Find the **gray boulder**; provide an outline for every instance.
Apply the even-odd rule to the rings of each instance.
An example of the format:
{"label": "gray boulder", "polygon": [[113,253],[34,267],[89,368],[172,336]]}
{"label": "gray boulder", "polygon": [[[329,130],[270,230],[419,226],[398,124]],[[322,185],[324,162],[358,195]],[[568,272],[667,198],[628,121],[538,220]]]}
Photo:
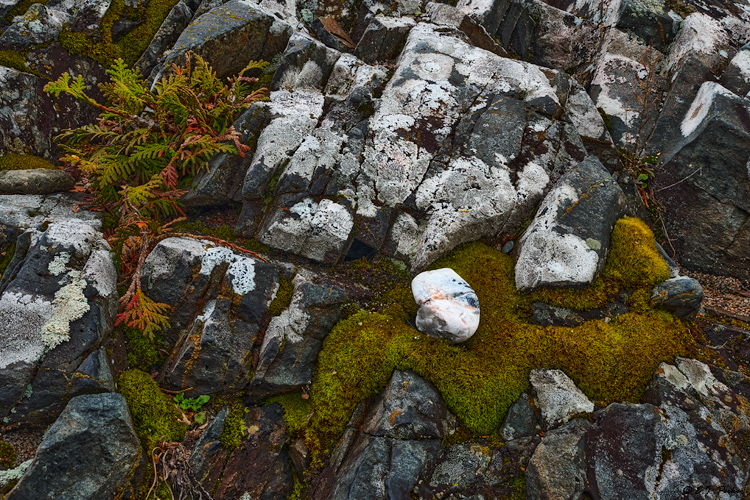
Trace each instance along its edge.
{"label": "gray boulder", "polygon": [[750,91],[750,43],[742,47],[732,59],[723,74],[719,82],[723,86],[739,96],[746,96]]}
{"label": "gray boulder", "polygon": [[748,181],[746,152],[750,146],[750,131],[746,125],[750,115],[750,106],[747,101],[733,94],[717,83],[705,82],[679,125],[679,130],[668,143],[661,156],[663,166],[653,188],[659,189],[660,202],[665,208],[666,227],[683,264],[686,268],[750,279],[750,257],[745,243],[750,240],[750,227],[747,223],[750,210],[750,185]]}
{"label": "gray boulder", "polygon": [[592,425],[589,421],[582,419],[575,419],[559,428],[551,431],[544,436],[531,457],[526,472],[526,498],[530,500],[548,500],[581,498],[586,485],[585,442],[585,434]]}
{"label": "gray boulder", "polygon": [[565,423],[572,417],[579,414],[593,412],[595,406],[580,390],[571,379],[560,370],[535,369],[531,371],[529,378],[532,387],[535,404],[540,410],[543,427],[549,429]]}
{"label": "gray boulder", "polygon": [[703,290],[699,282],[693,278],[685,277],[676,277],[659,284],[653,290],[650,306],[664,309],[681,319],[692,319],[700,311],[703,297]]}
{"label": "gray boulder", "polygon": [[119,394],[99,394],[82,396],[71,399],[57,420],[47,431],[28,470],[7,496],[7,500],[28,500],[44,498],[56,498],[108,500],[114,497],[127,481],[140,456],[140,447],[124,397]]}
{"label": "gray boulder", "polygon": [[[503,438],[508,441],[534,436],[542,429],[541,425],[539,412],[535,402],[527,393],[523,393],[515,403],[510,407],[501,431]],[[532,401],[534,405],[532,408]]]}
{"label": "gray boulder", "polygon": [[45,5],[36,3],[30,6],[25,14],[15,18],[13,24],[3,31],[0,37],[0,50],[23,50],[41,44],[49,43],[56,40],[65,23],[71,20],[67,12],[56,10],[49,10]]}
{"label": "gray boulder", "polygon": [[520,240],[515,269],[516,287],[520,290],[529,290],[547,286],[584,286],[591,283],[603,267],[609,244],[611,232],[615,222],[625,214],[625,197],[620,187],[595,157],[589,157],[561,178],[543,201],[534,219]]}
{"label": "gray boulder", "polygon": [[297,391],[311,384],[316,362],[325,337],[341,316],[341,308],[347,299],[347,294],[340,288],[330,283],[320,282],[311,274],[300,270],[293,280],[294,289],[291,303],[288,308],[279,315],[272,318],[267,326],[254,374],[246,391],[246,400],[255,401],[264,399],[272,395]]}
{"label": "gray boulder", "polygon": [[42,195],[49,194],[61,191],[69,191],[74,187],[75,181],[71,176],[62,170],[44,169],[37,169],[33,170],[13,170],[0,172],[0,193],[7,194]]}

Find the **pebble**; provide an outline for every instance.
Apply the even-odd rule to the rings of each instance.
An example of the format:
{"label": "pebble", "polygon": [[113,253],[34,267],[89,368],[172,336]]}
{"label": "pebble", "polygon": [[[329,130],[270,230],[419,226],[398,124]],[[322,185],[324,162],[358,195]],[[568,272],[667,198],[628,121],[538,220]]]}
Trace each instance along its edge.
{"label": "pebble", "polygon": [[420,307],[417,314],[416,325],[418,330],[431,336],[445,339],[452,343],[459,343],[468,340],[477,330],[480,318],[479,302],[475,292],[456,272],[448,268],[420,273],[412,280],[412,290],[415,300]]}

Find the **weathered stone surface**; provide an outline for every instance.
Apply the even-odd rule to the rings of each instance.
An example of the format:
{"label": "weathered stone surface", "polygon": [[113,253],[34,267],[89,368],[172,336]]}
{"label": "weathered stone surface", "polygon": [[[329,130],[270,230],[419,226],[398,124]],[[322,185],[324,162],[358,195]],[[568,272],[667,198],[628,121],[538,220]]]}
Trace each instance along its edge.
{"label": "weathered stone surface", "polygon": [[271,89],[275,91],[281,90],[310,89],[323,90],[336,62],[341,54],[336,50],[332,49],[302,33],[296,31],[291,37],[283,53],[273,79]]}
{"label": "weathered stone surface", "polygon": [[46,196],[36,195],[0,195],[0,224],[21,228],[41,228],[45,223],[62,222],[72,220],[86,222],[92,227],[98,230],[102,227],[101,213],[83,210],[75,211],[77,206],[84,202],[85,198],[75,193],[61,193]]}
{"label": "weathered stone surface", "polygon": [[552,428],[568,421],[570,417],[582,413],[591,413],[594,409],[594,405],[576,386],[572,380],[560,370],[535,369],[531,371],[529,379],[534,391],[535,401],[540,410],[543,423],[546,428]]}
{"label": "weathered stone surface", "polygon": [[448,268],[422,272],[413,279],[411,285],[414,298],[419,306],[416,321],[416,325],[418,330],[431,336],[445,339],[452,343],[459,343],[468,340],[476,331],[479,325],[480,315],[479,303],[475,292],[456,272]]}
{"label": "weathered stone surface", "polygon": [[502,434],[503,438],[509,441],[516,439],[533,436],[537,434],[541,429],[538,412],[535,408],[532,408],[531,401],[527,393],[523,393],[515,403],[511,406],[509,410],[502,428]]}
{"label": "weathered stone surface", "polygon": [[12,25],[2,32],[0,36],[0,50],[23,50],[41,44],[49,43],[55,41],[65,23],[71,20],[67,12],[59,10],[49,10],[44,4],[32,4],[24,15],[16,17]]}
{"label": "weathered stone surface", "polygon": [[[6,398],[0,402],[0,415],[8,422],[22,422],[38,426],[53,421],[71,397],[78,393],[107,391],[111,388],[111,375],[107,375],[106,360],[87,360],[111,329],[117,308],[116,273],[108,245],[97,231],[84,221],[72,221],[52,223],[44,233],[32,231],[25,256],[19,255],[23,263],[8,269],[11,274],[4,276],[6,285],[0,297],[0,330],[3,340],[0,344],[0,377],[9,386],[2,392]],[[80,386],[76,372],[92,378],[94,384],[86,388]]]}
{"label": "weathered stone surface", "polygon": [[680,127],[662,153],[663,172],[654,184],[655,189],[660,189],[660,201],[665,208],[666,226],[682,264],[690,269],[699,268],[705,272],[724,274],[746,279],[750,277],[750,259],[745,242],[750,238],[750,183],[748,177],[746,152],[750,146],[750,105],[715,82],[705,82],[682,120]]}
{"label": "weathered stone surface", "polygon": [[603,266],[613,225],[625,212],[625,198],[621,189],[595,157],[589,157],[561,178],[543,201],[534,219],[520,240],[515,272],[516,286],[519,290],[527,290],[545,286],[579,286],[591,283]]}
{"label": "weathered stone surface", "polygon": [[577,326],[589,320],[599,320],[608,321],[620,315],[628,312],[628,308],[625,304],[627,297],[622,296],[619,300],[611,302],[604,308],[585,311],[576,311],[569,309],[556,307],[542,302],[536,302],[532,303],[532,316],[531,321],[542,326],[565,326],[570,327]]}
{"label": "weathered stone surface", "polygon": [[729,65],[722,75],[719,83],[730,91],[740,96],[746,96],[750,91],[750,43],[743,46],[732,59]]}
{"label": "weathered stone surface", "polygon": [[37,169],[35,170],[13,170],[0,172],[0,193],[7,194],[42,195],[63,191],[69,191],[75,186],[75,180],[68,174],[61,170],[55,170]]}
{"label": "weathered stone surface", "polygon": [[453,26],[463,32],[469,39],[474,46],[490,51],[502,56],[507,55],[505,49],[494,40],[487,32],[483,26],[470,16],[458,8],[448,4],[433,2],[429,2],[425,7],[426,11],[430,18],[430,22],[439,25]]}
{"label": "weathered stone surface", "polygon": [[699,282],[693,278],[683,277],[676,277],[659,284],[654,288],[650,303],[652,307],[656,307],[665,309],[676,316],[681,319],[691,319],[698,313],[701,307],[703,296],[703,290]]}
{"label": "weathered stone surface", "polygon": [[375,16],[363,34],[354,52],[355,55],[366,63],[372,63],[379,60],[390,59],[396,56],[396,52],[404,42],[409,32],[416,24],[411,18],[391,18],[383,16]]}
{"label": "weathered stone surface", "polygon": [[565,425],[546,434],[532,456],[526,471],[526,498],[530,500],[550,500],[566,498],[580,498],[586,486],[586,470],[584,446],[585,442],[584,435],[592,425],[585,419],[575,419]]}
{"label": "weathered stone surface", "polygon": [[325,337],[340,318],[341,308],[347,299],[346,293],[332,283],[320,282],[310,273],[300,271],[293,280],[294,289],[291,303],[288,308],[279,315],[272,318],[267,327],[253,377],[246,391],[246,399],[257,401],[272,395],[296,391],[312,383],[312,379],[318,355]]}
{"label": "weathered stone surface", "polygon": [[60,498],[102,500],[111,499],[124,484],[140,455],[140,447],[124,397],[118,394],[83,395],[72,399],[55,423],[48,429],[32,463],[26,473],[6,498],[10,500],[28,500],[44,498]]}
{"label": "weathered stone surface", "polygon": [[146,259],[141,273],[142,286],[152,300],[172,306],[176,305],[185,292],[193,276],[194,269],[200,264],[207,247],[206,243],[197,239],[185,237],[179,238],[168,238],[162,241],[154,248]]}

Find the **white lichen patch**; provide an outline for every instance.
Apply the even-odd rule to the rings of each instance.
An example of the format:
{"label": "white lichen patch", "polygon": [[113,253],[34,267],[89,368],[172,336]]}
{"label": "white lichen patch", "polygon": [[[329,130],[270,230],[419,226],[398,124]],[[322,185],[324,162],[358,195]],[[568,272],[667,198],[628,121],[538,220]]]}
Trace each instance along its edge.
{"label": "white lichen patch", "polygon": [[34,460],[30,459],[25,461],[15,468],[7,470],[0,471],[0,488],[1,488],[7,485],[12,481],[20,479],[30,467],[33,461]]}
{"label": "white lichen patch", "polygon": [[684,118],[680,126],[681,133],[685,137],[691,136],[698,128],[706,117],[708,116],[709,110],[716,96],[722,94],[728,96],[735,96],[732,93],[717,83],[713,82],[706,82],[700,87],[699,91]]}
{"label": "white lichen patch", "polygon": [[33,364],[41,357],[45,350],[45,346],[42,342],[39,332],[47,320],[52,316],[54,309],[52,302],[42,297],[19,292],[14,290],[5,292],[0,299],[0,369],[18,362]]}
{"label": "white lichen patch", "polygon": [[215,267],[220,264],[226,262],[232,262],[235,260],[236,256],[233,251],[228,248],[219,246],[220,247],[213,247],[206,250],[202,258],[201,263],[200,274],[206,275],[210,275]]}
{"label": "white lichen patch", "polygon": [[53,276],[58,276],[63,273],[67,270],[67,265],[70,260],[70,255],[66,252],[61,252],[60,254],[56,255],[54,259],[49,263],[48,268],[49,273]]}
{"label": "white lichen patch", "polygon": [[83,293],[87,285],[86,281],[74,272],[69,273],[71,281],[55,293],[53,302],[54,310],[52,316],[42,327],[40,333],[42,342],[48,349],[52,349],[61,343],[69,340],[70,323],[81,318],[91,309],[87,299]]}
{"label": "white lichen patch", "polygon": [[72,220],[61,221],[50,224],[47,230],[44,237],[48,245],[52,247],[68,247],[72,246],[76,256],[83,257],[87,257],[90,253],[94,244],[102,238],[102,234],[97,231],[88,223],[84,221]]}
{"label": "white lichen patch", "polygon": [[200,274],[206,275],[210,275],[216,266],[225,263],[229,264],[227,274],[232,276],[232,282],[233,292],[239,295],[243,295],[251,291],[255,290],[255,262],[252,258],[241,255],[235,254],[232,250],[225,247],[215,247],[207,249],[201,262]]}

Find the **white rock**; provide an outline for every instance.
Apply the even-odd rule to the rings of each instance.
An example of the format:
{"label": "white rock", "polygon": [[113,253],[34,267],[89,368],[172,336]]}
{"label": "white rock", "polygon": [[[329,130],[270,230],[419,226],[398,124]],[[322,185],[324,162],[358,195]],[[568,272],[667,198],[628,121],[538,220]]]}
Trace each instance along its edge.
{"label": "white rock", "polygon": [[543,422],[548,429],[567,422],[572,416],[582,413],[591,413],[594,409],[594,404],[577,388],[575,384],[564,372],[557,370],[536,369],[531,371],[529,379],[532,386],[536,392],[536,402],[541,411]]}
{"label": "white rock", "polygon": [[416,320],[417,329],[422,332],[434,337],[444,338],[453,343],[459,343],[468,340],[477,330],[480,318],[480,312],[478,299],[472,288],[454,271],[448,268],[420,273],[412,280],[412,290],[415,300],[420,307]]}

